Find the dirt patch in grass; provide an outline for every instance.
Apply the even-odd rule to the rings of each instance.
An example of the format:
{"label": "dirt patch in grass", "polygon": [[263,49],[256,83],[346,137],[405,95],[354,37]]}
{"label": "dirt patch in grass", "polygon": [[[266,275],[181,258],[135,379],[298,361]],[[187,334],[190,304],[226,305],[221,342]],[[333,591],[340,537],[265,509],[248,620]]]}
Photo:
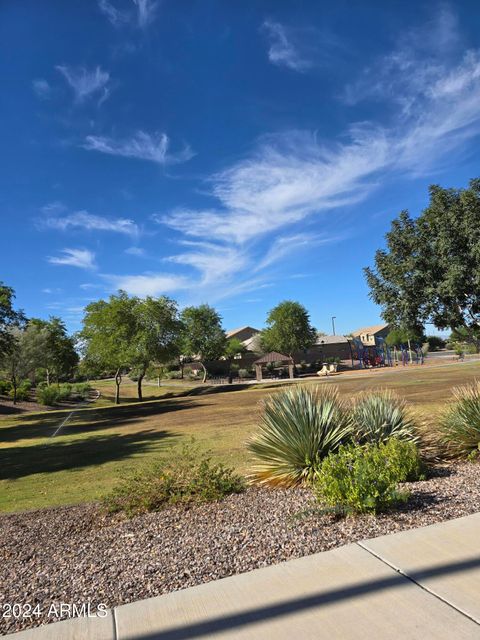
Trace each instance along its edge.
{"label": "dirt patch in grass", "polygon": [[[408,484],[413,496],[399,511],[377,516],[365,516],[340,520],[312,511],[312,494],[307,490],[251,489],[217,503],[170,507],[158,513],[151,513],[128,520],[118,516],[105,516],[94,504],[0,516],[0,579],[3,601],[36,604],[45,612],[52,603],[66,602],[79,604],[91,599],[93,606],[104,603],[110,607],[180,589],[364,539],[467,515],[480,510],[480,464],[466,463],[440,469],[427,481]],[[48,622],[44,616],[33,620],[1,619],[0,634]]]}

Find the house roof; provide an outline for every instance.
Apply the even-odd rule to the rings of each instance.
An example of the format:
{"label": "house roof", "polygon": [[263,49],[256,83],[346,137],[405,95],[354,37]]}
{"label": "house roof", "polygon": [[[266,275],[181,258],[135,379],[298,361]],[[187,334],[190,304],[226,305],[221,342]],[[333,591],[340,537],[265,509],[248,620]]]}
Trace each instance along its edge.
{"label": "house roof", "polygon": [[271,352],[266,354],[254,362],[254,364],[263,364],[273,362],[293,362],[293,360],[290,356],[278,353],[279,352]]}
{"label": "house roof", "polygon": [[385,329],[388,329],[389,325],[387,324],[377,324],[379,325],[374,325],[366,327],[361,328],[351,332],[351,335],[356,336],[363,334],[375,335],[377,333]]}
{"label": "house roof", "polygon": [[316,345],[329,344],[341,344],[348,343],[348,339],[344,336],[340,335],[318,335],[315,343]]}
{"label": "house roof", "polygon": [[248,326],[243,326],[238,328],[227,331],[226,330],[226,334],[227,338],[230,338],[241,332],[246,330],[250,330],[256,333],[260,333],[261,332],[257,329],[247,325]]}

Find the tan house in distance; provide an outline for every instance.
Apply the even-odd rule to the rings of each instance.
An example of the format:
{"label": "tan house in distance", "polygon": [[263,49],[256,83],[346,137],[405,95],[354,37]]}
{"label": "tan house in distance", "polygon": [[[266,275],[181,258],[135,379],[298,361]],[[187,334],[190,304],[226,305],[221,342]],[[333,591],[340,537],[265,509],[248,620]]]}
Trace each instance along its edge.
{"label": "tan house in distance", "polygon": [[258,337],[261,331],[250,326],[245,326],[236,329],[230,330],[226,332],[227,339],[235,338],[242,342],[247,351],[255,352],[259,350],[259,341]]}
{"label": "tan house in distance", "polygon": [[386,338],[386,337],[390,331],[390,324],[380,324],[379,325],[375,325],[361,328],[351,332],[351,335],[356,338],[360,338],[361,342],[366,346],[375,346],[375,338],[378,337]]}

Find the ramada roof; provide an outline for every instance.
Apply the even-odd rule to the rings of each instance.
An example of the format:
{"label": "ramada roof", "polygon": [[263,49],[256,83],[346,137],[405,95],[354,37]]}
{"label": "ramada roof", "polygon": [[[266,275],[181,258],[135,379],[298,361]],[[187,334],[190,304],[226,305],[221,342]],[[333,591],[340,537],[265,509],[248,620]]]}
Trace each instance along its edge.
{"label": "ramada roof", "polygon": [[266,354],[257,360],[256,360],[254,364],[264,364],[272,362],[293,362],[293,360],[290,356],[278,353],[279,352],[271,352]]}
{"label": "ramada roof", "polygon": [[388,328],[390,326],[387,324],[377,324],[379,325],[375,325],[361,328],[351,332],[351,335],[356,336],[363,334],[375,335],[377,333],[383,330]]}

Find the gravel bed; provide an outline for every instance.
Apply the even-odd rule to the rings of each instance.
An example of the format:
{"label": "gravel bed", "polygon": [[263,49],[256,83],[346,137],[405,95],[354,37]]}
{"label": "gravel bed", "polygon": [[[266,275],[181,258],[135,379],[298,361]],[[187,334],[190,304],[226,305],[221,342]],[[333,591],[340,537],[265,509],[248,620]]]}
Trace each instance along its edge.
{"label": "gravel bed", "polygon": [[369,516],[341,519],[310,512],[313,506],[311,493],[304,489],[287,490],[250,488],[243,494],[233,495],[218,503],[170,507],[159,513],[145,514],[129,520],[119,516],[106,516],[93,504],[0,516],[0,603],[22,603],[39,604],[43,615],[23,619],[1,618],[0,634],[55,621],[46,615],[51,604],[91,602],[93,607],[104,602],[108,607],[162,594],[293,558],[326,550],[358,540],[434,523],[480,511],[480,464],[466,463],[437,470],[430,480],[410,484],[411,500],[398,511],[376,517]]}

